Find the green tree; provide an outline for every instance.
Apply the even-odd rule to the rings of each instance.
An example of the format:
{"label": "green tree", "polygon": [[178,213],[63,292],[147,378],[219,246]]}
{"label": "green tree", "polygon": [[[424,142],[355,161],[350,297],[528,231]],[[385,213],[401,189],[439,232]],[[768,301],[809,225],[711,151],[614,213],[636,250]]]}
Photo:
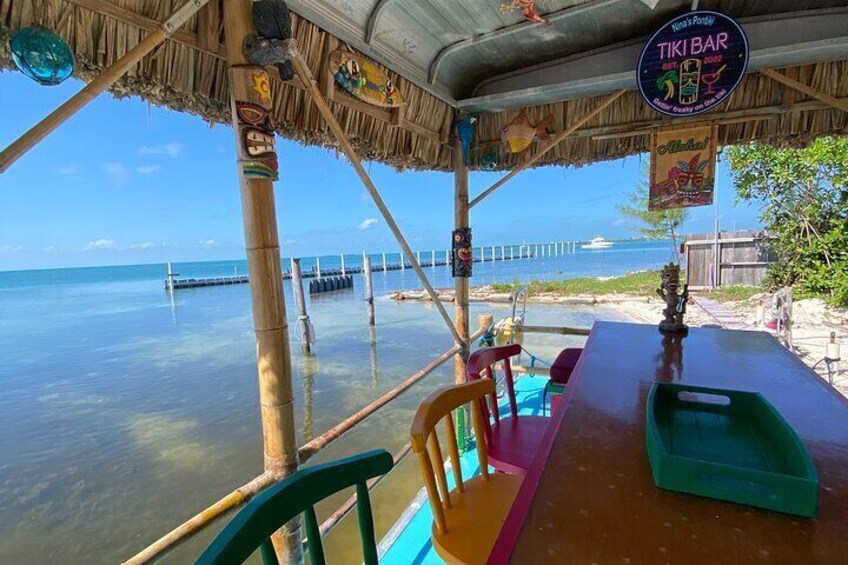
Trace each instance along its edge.
{"label": "green tree", "polygon": [[627,204],[618,205],[617,209],[624,215],[637,221],[636,231],[642,236],[651,239],[671,239],[672,255],[675,262],[680,264],[681,260],[678,243],[678,232],[680,227],[686,220],[688,212],[686,208],[653,211],[649,210],[649,174],[646,168],[644,172],[644,177],[634,188],[628,196]]}
{"label": "green tree", "polygon": [[826,296],[833,304],[848,305],[848,138],[823,137],[802,149],[776,147],[760,143],[731,147],[727,151],[730,168],[736,184],[738,198],[745,201],[761,201],[760,219],[775,238],[773,245],[779,259],[778,263],[770,267],[766,282],[768,288],[791,285],[799,296]]}

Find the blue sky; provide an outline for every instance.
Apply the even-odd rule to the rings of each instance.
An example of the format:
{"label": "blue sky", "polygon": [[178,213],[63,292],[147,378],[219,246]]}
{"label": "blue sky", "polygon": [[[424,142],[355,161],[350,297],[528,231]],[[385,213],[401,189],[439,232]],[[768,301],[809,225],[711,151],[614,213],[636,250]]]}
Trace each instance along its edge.
{"label": "blue sky", "polygon": [[[200,118],[155,107],[135,98],[118,100],[106,93],[78,113],[0,176],[0,270],[244,258],[243,235],[232,130],[223,126],[210,127]],[[504,244],[533,241],[626,237],[634,234],[615,208],[640,178],[644,160],[635,157],[576,169],[547,167],[522,173],[473,210],[471,217],[475,244]],[[283,256],[391,251],[398,251],[396,242],[350,166],[333,152],[278,139],[281,177],[276,190],[281,245]],[[397,172],[376,162],[366,166],[414,249],[447,248],[453,221],[453,177],[444,173]],[[4,72],[0,74],[0,144],[5,147],[82,86],[73,79],[57,87],[41,87],[17,73]],[[733,185],[722,165],[720,169],[720,212],[724,228],[757,228],[756,209],[734,206]],[[713,207],[691,209],[685,232],[712,231]],[[502,173],[471,173],[471,194],[476,195],[500,177]]]}

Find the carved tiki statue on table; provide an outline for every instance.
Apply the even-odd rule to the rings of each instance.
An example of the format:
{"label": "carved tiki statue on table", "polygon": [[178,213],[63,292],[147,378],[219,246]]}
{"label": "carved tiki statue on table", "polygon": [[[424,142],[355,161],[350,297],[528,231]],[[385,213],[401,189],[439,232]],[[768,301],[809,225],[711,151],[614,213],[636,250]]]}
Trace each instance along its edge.
{"label": "carved tiki statue on table", "polygon": [[680,289],[680,266],[674,263],[670,263],[662,268],[662,283],[656,292],[666,305],[663,311],[664,319],[659,325],[660,330],[670,332],[685,332],[688,328],[683,322],[683,318],[686,311],[686,304],[689,298],[688,285],[684,285],[681,294]]}

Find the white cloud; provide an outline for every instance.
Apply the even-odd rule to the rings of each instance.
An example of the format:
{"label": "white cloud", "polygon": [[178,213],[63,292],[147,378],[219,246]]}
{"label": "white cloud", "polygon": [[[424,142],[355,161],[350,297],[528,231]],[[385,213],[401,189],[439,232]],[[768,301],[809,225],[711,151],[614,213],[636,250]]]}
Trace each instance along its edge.
{"label": "white cloud", "polygon": [[183,149],[185,145],[175,142],[164,144],[160,144],[148,146],[142,146],[137,153],[140,155],[166,155],[173,159],[177,158]]}
{"label": "white cloud", "polygon": [[153,174],[161,171],[162,167],[158,165],[141,165],[136,167],[136,171],[140,174],[145,175]]}
{"label": "white cloud", "polygon": [[128,171],[127,167],[121,162],[113,161],[115,162],[105,162],[101,164],[101,168],[110,176],[115,184],[122,184],[126,179]]}
{"label": "white cloud", "polygon": [[68,176],[72,175],[76,175],[80,173],[80,168],[74,164],[72,164],[62,167],[57,170],[58,174]]}
{"label": "white cloud", "polygon": [[284,246],[285,245],[293,245],[297,243],[297,240],[293,239],[287,239],[282,242]]}
{"label": "white cloud", "polygon": [[110,239],[102,238],[88,242],[84,248],[84,250],[88,251],[97,250],[112,250],[117,248],[117,242]]}
{"label": "white cloud", "polygon": [[49,245],[47,246],[42,248],[42,251],[45,252],[49,253],[52,252],[57,251],[57,247],[54,245]]}
{"label": "white cloud", "polygon": [[17,253],[23,250],[23,246],[19,245],[13,245],[8,244],[0,246],[0,254],[10,254]]}
{"label": "white cloud", "polygon": [[134,243],[129,246],[130,249],[137,250],[144,250],[151,249],[157,247],[157,245],[151,242],[140,242],[138,243]]}
{"label": "white cloud", "polygon": [[373,218],[367,218],[358,224],[358,230],[366,230],[371,228],[375,226],[379,223],[377,219]]}
{"label": "white cloud", "polygon": [[218,246],[218,242],[214,239],[206,239],[208,240],[203,240],[198,243],[202,246],[209,247],[216,247]]}
{"label": "white cloud", "polygon": [[628,224],[628,219],[624,218],[617,218],[612,222],[614,226],[622,226]]}

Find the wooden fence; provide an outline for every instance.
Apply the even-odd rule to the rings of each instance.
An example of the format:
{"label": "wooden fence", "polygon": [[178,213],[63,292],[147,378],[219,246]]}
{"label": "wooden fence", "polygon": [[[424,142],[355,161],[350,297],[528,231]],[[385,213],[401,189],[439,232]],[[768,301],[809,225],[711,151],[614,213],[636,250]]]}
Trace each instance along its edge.
{"label": "wooden fence", "polygon": [[[764,232],[742,231],[720,232],[718,242],[714,239],[714,233],[687,235],[683,244],[686,260],[686,281],[691,290],[701,290],[720,286],[741,285],[759,285],[765,276],[768,266],[776,260],[776,254],[768,247],[769,236]],[[716,253],[719,258],[718,270],[715,265]]]}

